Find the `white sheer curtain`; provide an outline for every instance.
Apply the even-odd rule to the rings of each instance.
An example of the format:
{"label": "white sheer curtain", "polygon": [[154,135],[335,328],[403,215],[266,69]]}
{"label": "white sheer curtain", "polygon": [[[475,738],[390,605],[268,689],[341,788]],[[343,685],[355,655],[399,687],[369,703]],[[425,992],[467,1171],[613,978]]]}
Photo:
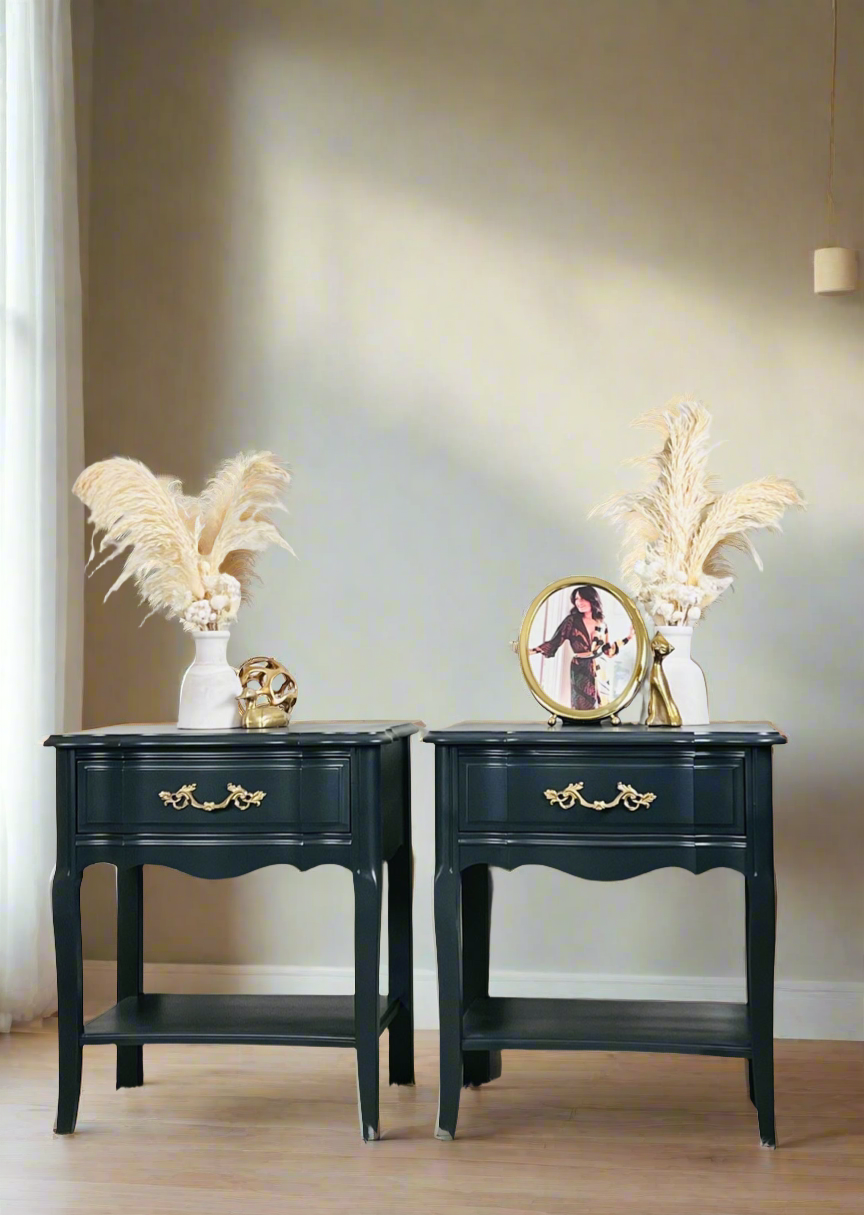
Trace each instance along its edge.
{"label": "white sheer curtain", "polygon": [[78,237],[70,0],[0,0],[0,99],[0,306],[3,318],[0,354],[0,692],[0,1031],[8,1030],[12,1021],[33,1019],[55,1008],[53,941],[50,910],[50,884],[54,861],[54,755],[40,746],[47,733],[76,725],[80,701],[83,521],[70,499],[70,477],[82,464],[81,349],[81,286]]}

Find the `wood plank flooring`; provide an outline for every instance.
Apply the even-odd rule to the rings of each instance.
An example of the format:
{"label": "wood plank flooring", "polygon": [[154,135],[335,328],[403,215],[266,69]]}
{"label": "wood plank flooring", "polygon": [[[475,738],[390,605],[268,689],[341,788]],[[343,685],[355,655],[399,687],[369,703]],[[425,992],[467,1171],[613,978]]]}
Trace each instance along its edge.
{"label": "wood plank flooring", "polygon": [[860,1215],[864,1210],[864,1043],[777,1042],[778,1151],[761,1150],[741,1059],[629,1054],[506,1052],[502,1078],[484,1089],[463,1092],[458,1138],[450,1144],[433,1138],[437,1099],[437,1036],[418,1034],[418,1087],[388,1089],[382,1065],[382,1141],[364,1146],[358,1131],[353,1051],[264,1046],[226,1047],[153,1046],[145,1049],[145,1087],[114,1091],[114,1047],[86,1047],[79,1129],[74,1137],[53,1137],[56,1043],[52,1022],[43,1027],[0,1036],[0,1212],[4,1215],[256,1215],[361,1213],[419,1215],[505,1212],[509,1215],[739,1215],[783,1213]]}

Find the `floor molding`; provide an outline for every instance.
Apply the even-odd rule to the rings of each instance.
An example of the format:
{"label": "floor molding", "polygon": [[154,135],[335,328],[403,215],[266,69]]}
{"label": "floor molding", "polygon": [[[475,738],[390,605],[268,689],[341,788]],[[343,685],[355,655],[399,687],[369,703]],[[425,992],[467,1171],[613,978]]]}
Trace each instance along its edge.
{"label": "floor molding", "polygon": [[[719,978],[581,974],[501,971],[492,973],[491,994],[544,997],[737,1001],[744,998],[743,980]],[[349,994],[353,991],[353,971],[349,968],[242,965],[201,965],[170,963],[145,964],[145,989],[174,993]],[[851,983],[778,980],[775,989],[775,1031],[778,1038],[864,1040],[864,983]],[[113,1003],[117,968],[113,961],[85,960],[85,1000],[88,1007],[104,1007]],[[415,970],[416,1028],[437,1029],[437,983],[433,970]]]}

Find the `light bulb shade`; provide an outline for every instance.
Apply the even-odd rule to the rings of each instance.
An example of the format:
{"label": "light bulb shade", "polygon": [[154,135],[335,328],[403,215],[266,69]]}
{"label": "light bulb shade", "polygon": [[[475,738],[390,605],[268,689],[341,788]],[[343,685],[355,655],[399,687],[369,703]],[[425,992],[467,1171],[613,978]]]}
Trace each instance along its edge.
{"label": "light bulb shade", "polygon": [[814,250],[814,290],[815,294],[830,295],[856,291],[858,283],[857,251],[842,247],[825,247]]}

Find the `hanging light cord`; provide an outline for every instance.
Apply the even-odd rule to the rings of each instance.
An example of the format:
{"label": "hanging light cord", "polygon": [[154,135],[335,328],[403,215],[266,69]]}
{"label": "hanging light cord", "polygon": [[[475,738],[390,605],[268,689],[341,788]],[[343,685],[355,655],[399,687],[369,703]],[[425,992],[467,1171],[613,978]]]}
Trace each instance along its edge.
{"label": "hanging light cord", "polygon": [[838,29],[837,11],[838,0],[832,0],[833,33],[830,102],[829,149],[828,181],[826,203],[828,245],[834,245],[835,221],[835,206],[833,190],[834,182],[835,152],[835,110],[837,66]]}

